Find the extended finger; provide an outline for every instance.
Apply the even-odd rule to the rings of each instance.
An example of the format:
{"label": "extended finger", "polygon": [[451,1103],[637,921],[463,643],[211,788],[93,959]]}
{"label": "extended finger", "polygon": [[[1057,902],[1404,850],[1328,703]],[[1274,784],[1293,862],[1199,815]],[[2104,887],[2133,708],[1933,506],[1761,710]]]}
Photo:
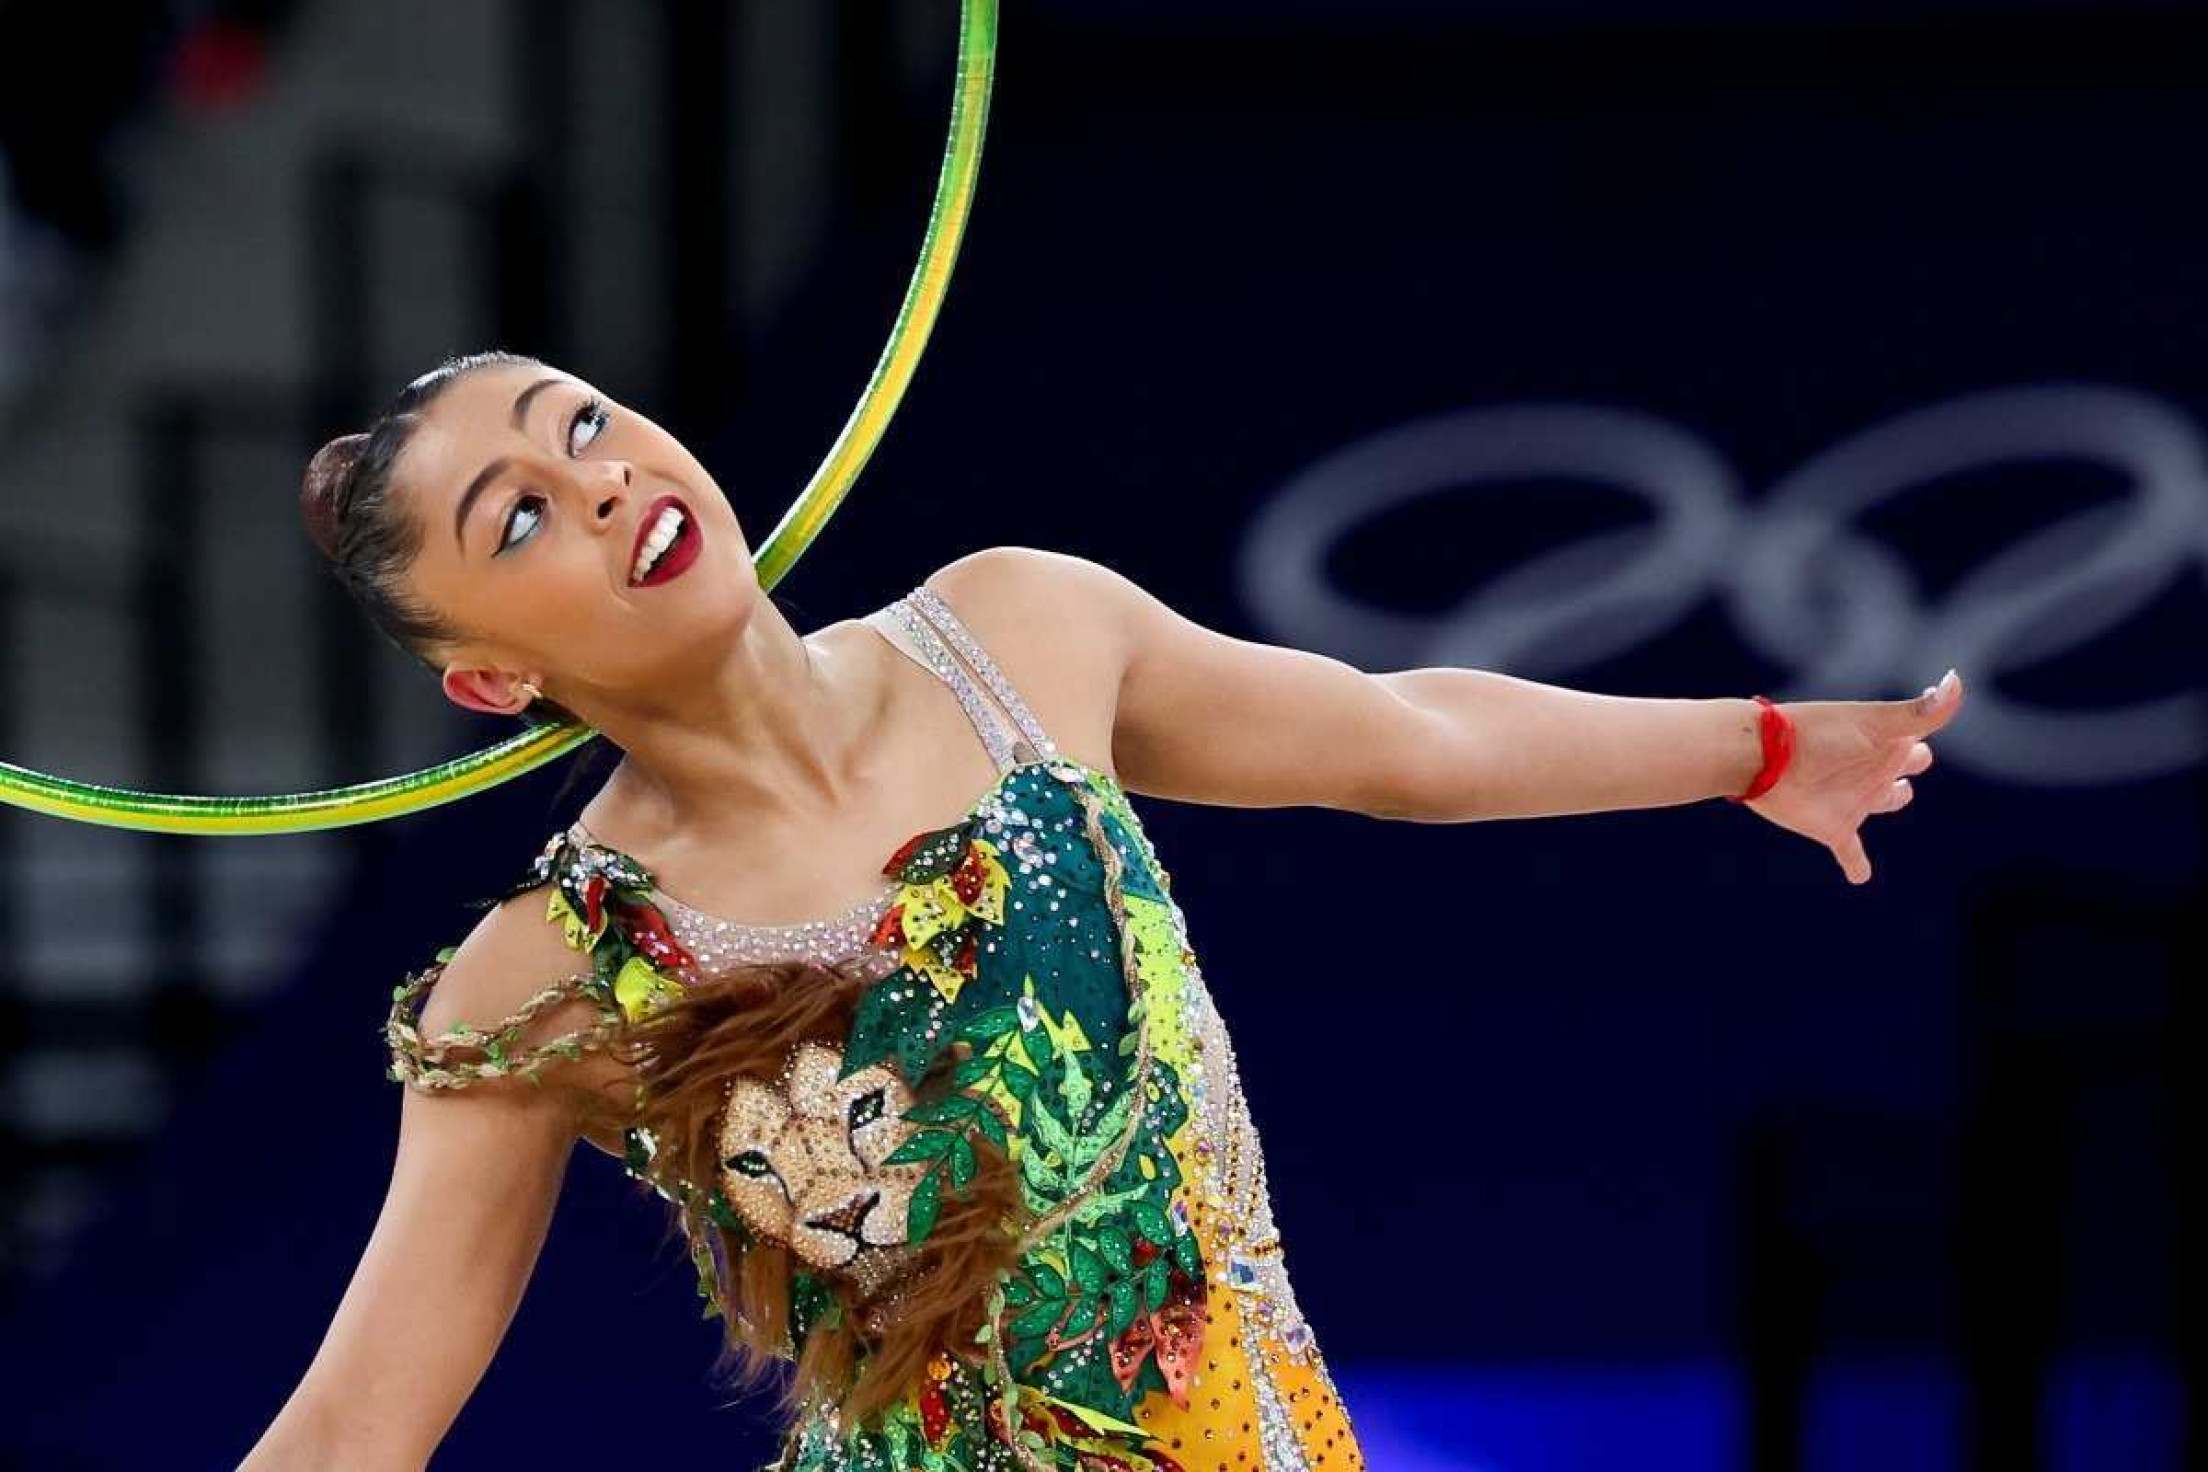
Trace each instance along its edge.
{"label": "extended finger", "polygon": [[1959,674],[1951,668],[1941,680],[1910,700],[1895,702],[1899,726],[1920,736],[1928,735],[1944,726],[1958,712],[1963,696],[1963,688]]}
{"label": "extended finger", "polygon": [[1868,881],[1871,876],[1871,865],[1857,832],[1851,831],[1832,844],[1832,849],[1849,883],[1859,885]]}

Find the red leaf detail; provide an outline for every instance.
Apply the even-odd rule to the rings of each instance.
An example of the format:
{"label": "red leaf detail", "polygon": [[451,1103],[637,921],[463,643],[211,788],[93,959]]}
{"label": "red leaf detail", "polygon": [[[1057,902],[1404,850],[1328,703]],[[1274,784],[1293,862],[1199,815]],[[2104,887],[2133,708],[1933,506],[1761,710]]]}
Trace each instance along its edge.
{"label": "red leaf detail", "polygon": [[914,851],[935,835],[936,830],[924,830],[905,841],[892,855],[881,871],[886,876],[895,877],[909,860]]}
{"label": "red leaf detail", "polygon": [[970,847],[961,862],[949,875],[953,889],[962,903],[970,905],[982,894],[986,884],[987,876],[980,851]]}
{"label": "red leaf detail", "polygon": [[869,938],[871,943],[878,946],[893,944],[903,946],[902,921],[904,906],[901,902],[888,909],[877,923]]}
{"label": "red leaf detail", "polygon": [[1153,1348],[1160,1371],[1166,1381],[1168,1394],[1177,1406],[1186,1409],[1189,1398],[1189,1386],[1204,1340],[1204,1322],[1201,1306],[1187,1301],[1170,1301],[1152,1317],[1154,1328]]}
{"label": "red leaf detail", "polygon": [[1155,1342],[1155,1334],[1150,1315],[1138,1315],[1110,1346],[1111,1369],[1122,1390],[1130,1391],[1142,1364],[1149,1358]]}
{"label": "red leaf detail", "polygon": [[656,967],[665,971],[685,971],[694,968],[694,958],[672,933],[663,916],[655,905],[616,898],[613,902],[614,911],[621,921],[622,931],[634,949]]}
{"label": "red leaf detail", "polygon": [[584,887],[584,920],[587,927],[594,932],[598,930],[604,915],[604,898],[609,883],[603,874],[592,874],[587,880]]}
{"label": "red leaf detail", "polygon": [[970,978],[976,973],[976,944],[974,936],[969,929],[962,937],[953,964],[954,968]]}
{"label": "red leaf detail", "polygon": [[931,1382],[923,1391],[919,1399],[919,1405],[925,1438],[931,1447],[939,1447],[949,1425],[949,1408],[939,1384]]}

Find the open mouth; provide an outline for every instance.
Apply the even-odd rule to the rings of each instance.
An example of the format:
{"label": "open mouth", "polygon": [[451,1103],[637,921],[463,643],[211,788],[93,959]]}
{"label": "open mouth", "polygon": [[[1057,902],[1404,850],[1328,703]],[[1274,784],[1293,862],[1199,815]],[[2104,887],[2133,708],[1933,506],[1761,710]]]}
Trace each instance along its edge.
{"label": "open mouth", "polygon": [[654,502],[641,523],[632,556],[629,584],[639,587],[663,584],[682,574],[696,559],[702,545],[702,536],[689,509],[675,496],[667,494]]}

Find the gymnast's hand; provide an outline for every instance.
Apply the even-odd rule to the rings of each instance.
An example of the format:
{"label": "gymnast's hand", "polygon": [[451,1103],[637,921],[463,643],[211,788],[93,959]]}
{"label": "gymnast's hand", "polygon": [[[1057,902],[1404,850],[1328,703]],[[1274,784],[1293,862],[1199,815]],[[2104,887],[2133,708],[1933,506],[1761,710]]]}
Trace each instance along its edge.
{"label": "gymnast's hand", "polygon": [[1743,804],[1775,824],[1821,843],[1831,851],[1851,885],[1867,882],[1873,872],[1857,829],[1867,815],[1899,811],[1914,798],[1910,778],[1929,769],[1934,759],[1926,738],[1947,724],[1960,708],[1963,694],[1961,679],[1951,670],[1939,684],[1912,698],[1881,701],[1813,701],[1787,704],[1782,708],[1795,724],[1795,751],[1783,776],[1766,794]]}

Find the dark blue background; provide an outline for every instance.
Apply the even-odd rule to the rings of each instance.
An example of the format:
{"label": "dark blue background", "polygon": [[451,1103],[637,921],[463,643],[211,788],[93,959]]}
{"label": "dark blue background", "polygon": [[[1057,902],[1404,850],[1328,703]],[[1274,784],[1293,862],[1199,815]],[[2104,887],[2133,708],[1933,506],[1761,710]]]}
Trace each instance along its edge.
{"label": "dark blue background", "polygon": [[[2118,784],[2025,787],[1942,766],[1921,780],[1917,805],[1866,829],[1877,878],[1851,889],[1827,854],[1728,805],[1456,827],[1138,801],[1236,1038],[1303,1302],[1384,1467],[2179,1466],[2201,1273],[2182,1101],[2190,1089],[2202,806],[2199,772]],[[1805,7],[1784,24],[1757,6],[1391,7],[1344,21],[1341,7],[1008,7],[982,190],[945,315],[899,420],[851,502],[776,596],[801,629],[874,607],[959,552],[1007,542],[1105,560],[1202,623],[1264,639],[1229,574],[1251,514],[1301,468],[1356,438],[1430,412],[1538,399],[1634,407],[1693,430],[1757,492],[1841,437],[1921,404],[2004,384],[2100,381],[2208,410],[2199,329],[2208,289],[2196,146],[2208,117],[2190,27],[2143,12],[2052,6]],[[15,1315],[10,1433],[28,1466],[224,1466],[249,1446],[311,1355],[381,1201],[399,1096],[380,1076],[387,986],[468,924],[460,901],[502,884],[581,800],[554,771],[385,829],[319,960],[229,1044],[82,1269]],[[712,1409],[687,1266],[607,1159],[582,1152],[521,1315],[440,1459],[453,1467],[764,1455],[754,1416]],[[752,356],[736,412],[681,423],[759,539],[833,433],[896,301],[932,181],[941,96],[916,99],[884,190],[852,206],[777,339]],[[1362,531],[1333,568],[1340,583],[1405,609],[1436,609],[1527,553],[1636,514],[1598,486],[1532,484],[1437,501]],[[1906,503],[1877,524],[1932,596],[2019,534],[2114,492],[2091,466],[1993,468]],[[2035,700],[2085,709],[2201,683],[2197,568],[2134,621],[2008,681]],[[1664,634],[1559,682],[1629,695],[1740,695],[1784,680],[1709,603]]]}

